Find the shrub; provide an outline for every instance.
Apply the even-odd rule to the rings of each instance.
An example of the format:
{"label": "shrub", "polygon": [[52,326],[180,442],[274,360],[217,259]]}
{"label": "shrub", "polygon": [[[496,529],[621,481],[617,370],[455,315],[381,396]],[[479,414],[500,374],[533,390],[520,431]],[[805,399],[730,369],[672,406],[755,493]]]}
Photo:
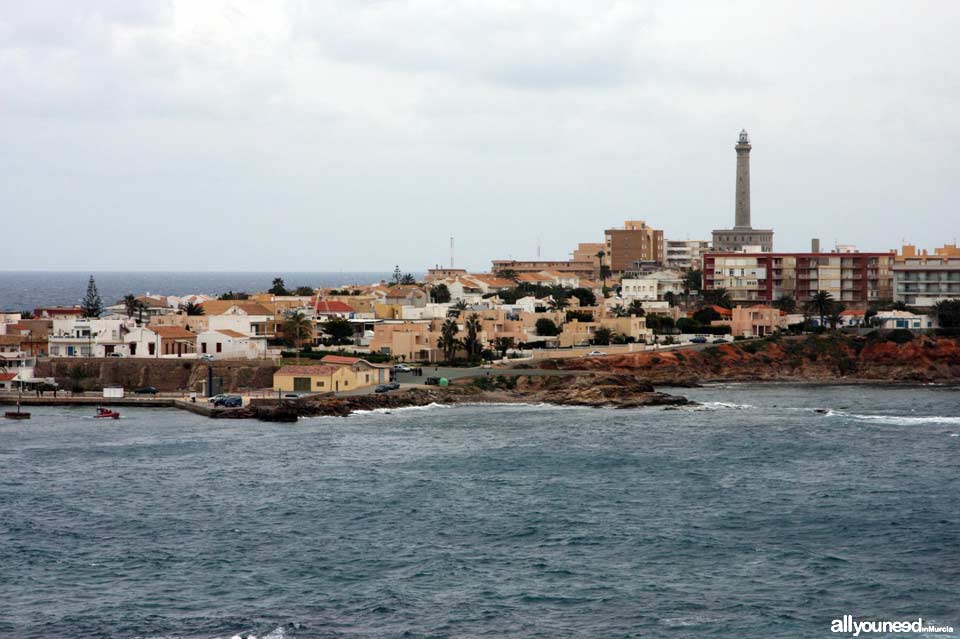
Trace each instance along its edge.
{"label": "shrub", "polygon": [[901,344],[908,343],[914,339],[914,335],[910,330],[904,329],[896,329],[891,331],[885,337],[886,341]]}
{"label": "shrub", "polygon": [[539,336],[555,336],[560,334],[560,330],[552,320],[548,318],[541,318],[536,321],[536,331]]}

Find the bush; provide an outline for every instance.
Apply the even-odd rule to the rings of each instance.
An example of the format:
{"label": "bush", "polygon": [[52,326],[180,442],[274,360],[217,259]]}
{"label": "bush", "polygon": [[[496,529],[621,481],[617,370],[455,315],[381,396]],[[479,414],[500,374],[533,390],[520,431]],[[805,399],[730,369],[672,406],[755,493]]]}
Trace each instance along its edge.
{"label": "bush", "polygon": [[908,343],[914,339],[914,335],[910,330],[904,329],[896,329],[891,331],[885,337],[886,341],[901,344]]}
{"label": "bush", "polygon": [[679,318],[676,322],[675,327],[682,333],[688,334],[701,332],[702,324],[694,319],[684,318]]}
{"label": "bush", "polygon": [[576,320],[582,322],[593,322],[593,315],[590,311],[572,310],[567,310],[566,313],[566,321],[571,321]]}
{"label": "bush", "polygon": [[555,336],[560,334],[560,330],[553,321],[547,318],[541,318],[536,321],[536,331],[539,336]]}

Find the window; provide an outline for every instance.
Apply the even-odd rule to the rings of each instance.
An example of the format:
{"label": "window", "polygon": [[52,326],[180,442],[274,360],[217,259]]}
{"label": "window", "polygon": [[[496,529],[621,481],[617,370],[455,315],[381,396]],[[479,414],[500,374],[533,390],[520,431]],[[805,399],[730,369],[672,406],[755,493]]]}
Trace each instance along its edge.
{"label": "window", "polygon": [[218,353],[222,352],[222,343],[218,342],[216,344],[216,352]]}
{"label": "window", "polygon": [[201,352],[203,353],[207,353],[207,344],[208,343],[204,342],[202,343],[201,344]]}
{"label": "window", "polygon": [[53,356],[59,356],[60,352],[59,346],[51,346],[50,349],[50,354]]}
{"label": "window", "polygon": [[153,355],[155,354],[155,343],[151,342],[152,343],[148,343],[148,354],[152,356]]}

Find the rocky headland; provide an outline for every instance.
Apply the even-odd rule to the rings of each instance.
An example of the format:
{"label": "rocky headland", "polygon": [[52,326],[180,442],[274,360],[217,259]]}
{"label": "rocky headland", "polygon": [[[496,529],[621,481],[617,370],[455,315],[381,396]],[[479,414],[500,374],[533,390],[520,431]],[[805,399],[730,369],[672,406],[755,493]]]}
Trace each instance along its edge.
{"label": "rocky headland", "polygon": [[401,390],[387,393],[344,397],[318,396],[296,400],[286,400],[279,405],[266,403],[243,408],[215,411],[212,417],[229,418],[255,418],[267,421],[294,421],[301,416],[347,416],[354,412],[442,404],[547,403],[556,405],[598,407],[633,408],[652,406],[679,406],[692,403],[684,397],[656,391],[651,384],[631,374],[588,373],[573,375],[504,375],[460,380],[457,384],[444,388],[434,386]]}
{"label": "rocky headland", "polygon": [[876,333],[863,337],[841,334],[830,334],[772,338],[711,345],[701,349],[665,350],[586,358],[548,360],[540,364],[542,368],[561,370],[586,370],[632,375],[660,386],[681,386],[706,382],[759,381],[919,383],[960,383],[960,342],[955,338],[932,336],[912,336],[902,330],[886,334]]}

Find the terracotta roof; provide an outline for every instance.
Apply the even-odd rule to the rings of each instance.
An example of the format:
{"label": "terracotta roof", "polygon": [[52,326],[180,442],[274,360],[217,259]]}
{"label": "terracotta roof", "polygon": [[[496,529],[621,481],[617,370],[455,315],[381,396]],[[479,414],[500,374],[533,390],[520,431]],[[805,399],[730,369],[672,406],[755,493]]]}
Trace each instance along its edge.
{"label": "terracotta roof", "polygon": [[248,337],[248,336],[240,332],[229,329],[221,329],[216,331],[220,333],[229,337],[236,338],[244,338]]}
{"label": "terracotta roof", "polygon": [[221,315],[227,312],[231,308],[235,306],[248,315],[255,315],[272,316],[273,314],[270,310],[261,304],[256,302],[229,300],[209,300],[202,303],[205,315]]}
{"label": "terracotta roof", "polygon": [[708,307],[712,309],[716,312],[723,317],[732,317],[732,310],[716,305],[712,305]]}
{"label": "terracotta roof", "polygon": [[488,286],[501,287],[512,287],[516,284],[513,281],[490,274],[470,274],[468,277],[480,282],[487,284]]}
{"label": "terracotta roof", "polygon": [[166,339],[189,338],[195,338],[196,334],[191,332],[180,326],[165,326],[151,325],[146,328],[158,335],[160,337]]}
{"label": "terracotta roof", "polygon": [[316,307],[316,311],[319,313],[352,313],[356,312],[354,308],[341,301],[331,300],[322,300],[317,302]]}
{"label": "terracotta roof", "polygon": [[864,316],[866,311],[862,310],[846,310],[840,313],[841,316]]}
{"label": "terracotta roof", "polygon": [[337,371],[337,367],[329,365],[303,365],[299,366],[293,365],[282,366],[274,375],[285,376],[299,375],[316,376],[323,376],[332,374]]}
{"label": "terracotta roof", "polygon": [[518,281],[534,283],[539,282],[550,281],[554,278],[538,273],[522,273],[517,276]]}
{"label": "terracotta roof", "polygon": [[12,381],[17,375],[16,373],[0,373],[0,381]]}
{"label": "terracotta roof", "polygon": [[23,335],[8,335],[0,335],[0,345],[11,345],[18,344],[22,343],[23,339]]}

